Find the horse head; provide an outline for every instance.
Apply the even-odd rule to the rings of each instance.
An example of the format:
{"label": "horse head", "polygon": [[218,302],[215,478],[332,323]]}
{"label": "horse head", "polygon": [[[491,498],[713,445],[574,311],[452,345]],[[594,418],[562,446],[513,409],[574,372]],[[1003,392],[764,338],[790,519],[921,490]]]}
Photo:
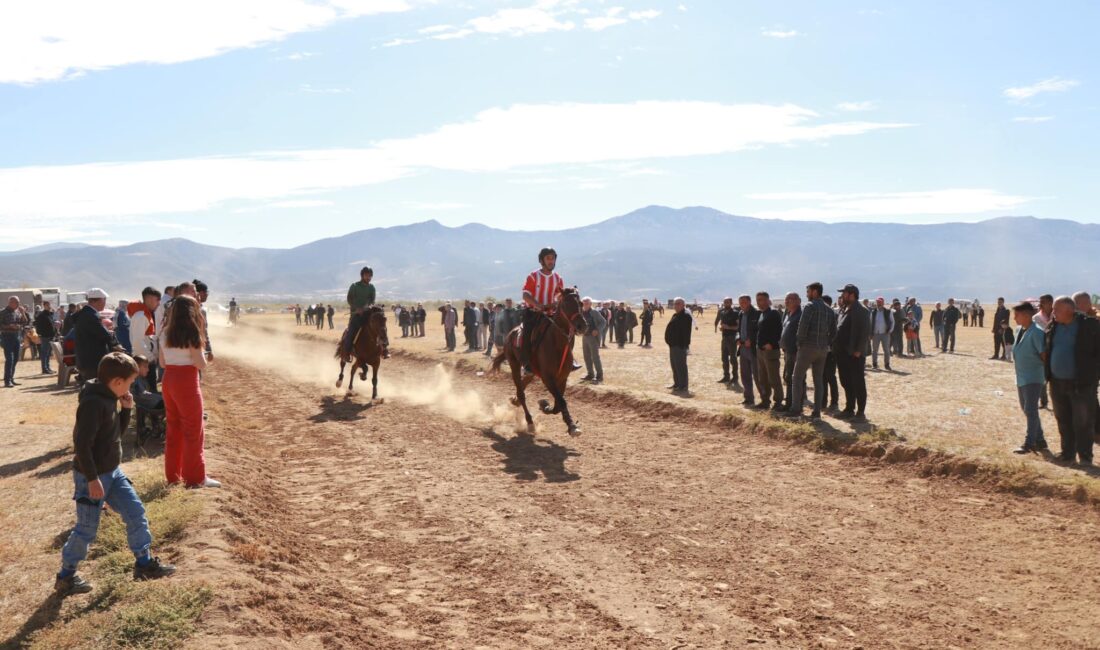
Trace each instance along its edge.
{"label": "horse head", "polygon": [[563,290],[559,299],[559,311],[565,318],[573,329],[578,333],[583,335],[587,327],[587,321],[583,316],[581,302],[578,291],[576,287],[570,287]]}

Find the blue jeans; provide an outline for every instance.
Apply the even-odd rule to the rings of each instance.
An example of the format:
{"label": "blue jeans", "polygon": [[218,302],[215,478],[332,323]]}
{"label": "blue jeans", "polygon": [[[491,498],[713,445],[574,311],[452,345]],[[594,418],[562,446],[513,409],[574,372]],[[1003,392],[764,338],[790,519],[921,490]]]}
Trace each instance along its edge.
{"label": "blue jeans", "polygon": [[1039,403],[1044,384],[1037,383],[1018,386],[1018,395],[1021,408],[1026,415],[1027,423],[1026,439],[1024,445],[1033,448],[1046,444],[1039,414]]}
{"label": "blue jeans", "polygon": [[62,550],[62,569],[75,570],[78,564],[87,557],[89,545],[96,539],[100,518],[102,503],[106,502],[123,520],[127,529],[127,541],[130,549],[138,559],[148,556],[152,541],[145,509],[130,480],[120,469],[116,467],[113,471],[97,476],[104,487],[104,499],[100,501],[92,500],[88,493],[88,481],[80,471],[74,471],[75,496],[77,515],[76,524]]}
{"label": "blue jeans", "polygon": [[15,368],[19,359],[20,345],[20,341],[19,336],[15,334],[3,333],[0,338],[4,353],[4,383],[8,384],[14,380]]}
{"label": "blue jeans", "polygon": [[43,373],[51,373],[50,362],[53,351],[52,350],[52,342],[44,340],[40,344],[40,352],[39,356]]}

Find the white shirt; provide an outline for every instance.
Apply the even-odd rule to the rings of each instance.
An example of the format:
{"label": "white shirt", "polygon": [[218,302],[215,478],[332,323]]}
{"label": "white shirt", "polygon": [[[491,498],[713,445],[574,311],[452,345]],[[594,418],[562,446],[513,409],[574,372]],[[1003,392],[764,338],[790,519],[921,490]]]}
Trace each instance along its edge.
{"label": "white shirt", "polygon": [[207,367],[207,362],[205,354],[203,350],[199,348],[173,348],[168,346],[163,334],[158,335],[159,361],[162,367],[173,366],[195,366],[201,370]]}

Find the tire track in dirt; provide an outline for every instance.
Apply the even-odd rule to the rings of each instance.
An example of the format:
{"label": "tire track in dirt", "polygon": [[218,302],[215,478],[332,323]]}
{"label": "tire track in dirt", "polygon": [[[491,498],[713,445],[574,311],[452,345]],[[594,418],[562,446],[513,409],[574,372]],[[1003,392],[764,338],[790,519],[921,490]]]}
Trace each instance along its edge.
{"label": "tire track in dirt", "polygon": [[[568,440],[558,419],[542,418],[547,435],[535,441],[459,422],[395,399],[375,406],[335,400],[314,386],[290,384],[231,362],[211,373],[208,394],[219,395],[211,456],[228,489],[215,495],[227,515],[209,531],[235,553],[219,564],[223,599],[196,645],[314,644],[320,647],[732,647],[779,645],[847,647],[1007,646],[1098,647],[1089,612],[1099,584],[1085,550],[1100,547],[1100,533],[1093,513],[1072,503],[989,494],[950,481],[917,479],[895,468],[872,466],[714,427],[645,421],[629,410],[574,401],[570,406],[586,424],[583,438]],[[497,402],[509,396],[501,384],[461,376],[455,383]],[[404,358],[383,366],[390,375],[427,376],[432,366]]]}

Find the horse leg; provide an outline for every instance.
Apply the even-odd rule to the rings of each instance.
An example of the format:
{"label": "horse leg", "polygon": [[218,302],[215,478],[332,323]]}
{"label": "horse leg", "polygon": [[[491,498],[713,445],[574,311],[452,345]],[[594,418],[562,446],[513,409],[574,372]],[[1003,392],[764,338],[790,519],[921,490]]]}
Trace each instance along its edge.
{"label": "horse leg", "polygon": [[377,398],[377,390],[378,376],[379,364],[377,361],[372,367],[373,370],[372,375],[372,401]]}
{"label": "horse leg", "polygon": [[356,360],[352,366],[351,370],[349,374],[349,378],[348,395],[354,395],[354,391],[353,388],[355,377],[359,362]]}
{"label": "horse leg", "polygon": [[341,359],[340,364],[340,371],[338,379],[336,383],[336,387],[341,388],[344,377],[344,373],[346,362]]}
{"label": "horse leg", "polygon": [[513,400],[513,404],[521,407],[524,414],[527,426],[527,433],[531,435],[535,434],[535,426],[526,402],[525,389],[530,382],[531,376],[521,376],[521,367],[517,360],[509,358],[514,384],[516,388],[516,396]]}

